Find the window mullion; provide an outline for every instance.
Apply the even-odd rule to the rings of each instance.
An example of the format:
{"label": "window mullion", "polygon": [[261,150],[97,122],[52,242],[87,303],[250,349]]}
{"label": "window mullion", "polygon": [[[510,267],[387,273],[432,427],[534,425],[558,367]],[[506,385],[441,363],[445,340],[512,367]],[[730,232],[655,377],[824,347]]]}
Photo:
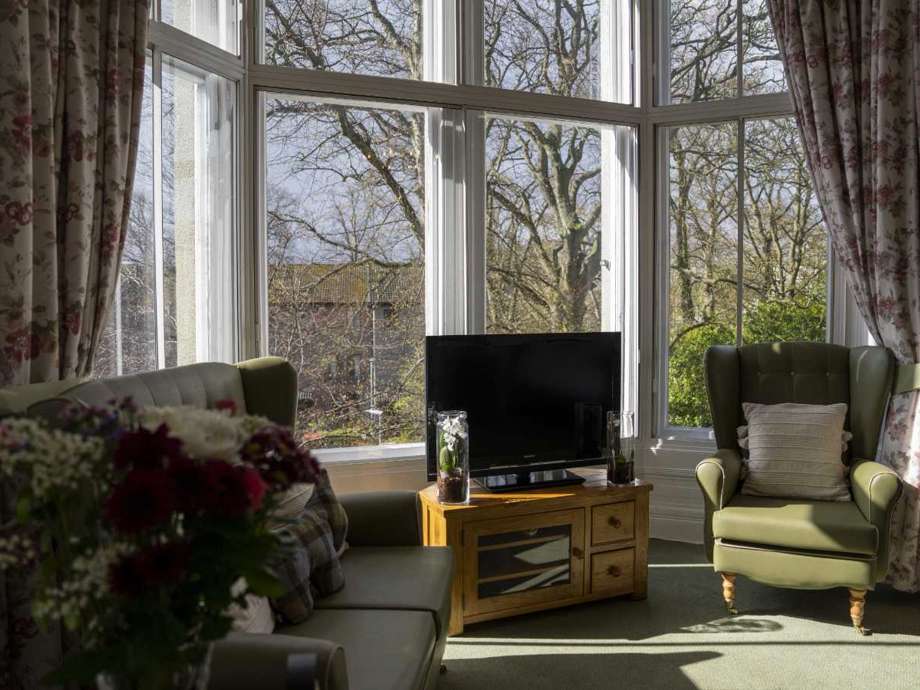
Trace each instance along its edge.
{"label": "window mullion", "polygon": [[736,213],[737,243],[736,294],[736,344],[739,346],[743,344],[742,329],[743,325],[744,273],[744,202],[745,180],[746,173],[745,168],[745,119],[737,120],[737,197],[736,201],[737,207]]}
{"label": "window mullion", "polygon": [[461,56],[461,68],[458,83],[466,85],[483,85],[484,79],[484,7],[482,2],[464,2],[460,18],[460,38],[462,47]]}
{"label": "window mullion", "polygon": [[486,260],[487,242],[485,222],[486,181],[485,150],[485,113],[468,109],[465,113],[464,132],[464,167],[465,175],[463,179],[464,197],[464,223],[466,238],[466,317],[467,333],[478,334],[486,332]]}
{"label": "window mullion", "polygon": [[736,97],[740,98],[744,95],[743,82],[743,59],[744,55],[743,44],[743,0],[736,0]]}
{"label": "window mullion", "polygon": [[165,336],[165,307],[163,238],[162,131],[162,52],[154,47],[152,55],[153,110],[153,195],[154,239],[156,350],[157,368],[166,367]]}

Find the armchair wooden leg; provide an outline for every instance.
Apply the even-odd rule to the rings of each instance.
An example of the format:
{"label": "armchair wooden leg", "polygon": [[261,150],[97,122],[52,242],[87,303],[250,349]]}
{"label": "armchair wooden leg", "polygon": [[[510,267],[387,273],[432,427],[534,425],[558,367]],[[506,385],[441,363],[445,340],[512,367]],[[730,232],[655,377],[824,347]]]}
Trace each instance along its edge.
{"label": "armchair wooden leg", "polygon": [[856,630],[861,635],[866,635],[871,634],[869,630],[863,627],[863,621],[865,609],[865,602],[867,594],[867,590],[861,590],[849,589],[849,595],[850,613],[851,619]]}
{"label": "armchair wooden leg", "polygon": [[735,607],[735,584],[736,574],[724,573],[720,573],[722,580],[722,588],[723,598],[729,613],[732,615],[736,615],[738,613]]}

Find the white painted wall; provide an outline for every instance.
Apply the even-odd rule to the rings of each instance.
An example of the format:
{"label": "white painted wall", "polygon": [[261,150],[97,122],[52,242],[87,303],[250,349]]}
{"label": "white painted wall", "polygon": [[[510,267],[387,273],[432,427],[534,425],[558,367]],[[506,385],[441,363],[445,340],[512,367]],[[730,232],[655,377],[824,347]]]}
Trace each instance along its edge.
{"label": "white painted wall", "polygon": [[[696,543],[702,543],[703,504],[694,474],[695,465],[709,452],[705,446],[678,446],[671,444],[666,448],[657,442],[647,450],[644,461],[640,459],[639,476],[654,483],[650,511],[652,537]],[[328,471],[335,491],[340,494],[387,490],[418,490],[428,485],[423,456],[403,459],[344,461],[329,460],[324,463]]]}

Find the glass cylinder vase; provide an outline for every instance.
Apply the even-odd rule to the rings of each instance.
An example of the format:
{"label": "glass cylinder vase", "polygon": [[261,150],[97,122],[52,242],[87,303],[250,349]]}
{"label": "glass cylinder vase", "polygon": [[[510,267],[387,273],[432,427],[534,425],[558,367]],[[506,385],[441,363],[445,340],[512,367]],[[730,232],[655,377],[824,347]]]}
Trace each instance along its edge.
{"label": "glass cylinder vase", "polygon": [[444,411],[438,413],[436,430],[438,475],[437,482],[439,502],[447,504],[463,504],[468,502],[469,496],[469,433],[466,411]]}
{"label": "glass cylinder vase", "polygon": [[607,414],[607,442],[608,446],[607,461],[607,478],[609,483],[622,485],[632,482],[634,478],[635,438],[634,418],[633,413],[629,412],[620,414],[612,411]]}

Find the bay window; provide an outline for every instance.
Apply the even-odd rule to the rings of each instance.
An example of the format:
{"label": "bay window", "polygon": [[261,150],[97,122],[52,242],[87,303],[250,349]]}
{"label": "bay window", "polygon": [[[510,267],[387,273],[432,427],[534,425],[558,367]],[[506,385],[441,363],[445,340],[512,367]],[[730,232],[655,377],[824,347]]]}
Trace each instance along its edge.
{"label": "bay window", "polygon": [[440,0],[261,0],[246,5],[234,0],[159,0],[154,5],[136,180],[118,291],[96,362],[96,373],[108,375],[200,361],[274,354],[290,360],[299,374],[298,428],[305,442],[327,459],[421,455],[424,426],[424,336],[436,334],[622,331],[624,346],[623,406],[637,413],[645,437],[707,439],[709,420],[701,361],[707,346],[779,339],[842,339],[845,289],[834,268],[798,136],[765,0],[521,0],[517,2]]}

